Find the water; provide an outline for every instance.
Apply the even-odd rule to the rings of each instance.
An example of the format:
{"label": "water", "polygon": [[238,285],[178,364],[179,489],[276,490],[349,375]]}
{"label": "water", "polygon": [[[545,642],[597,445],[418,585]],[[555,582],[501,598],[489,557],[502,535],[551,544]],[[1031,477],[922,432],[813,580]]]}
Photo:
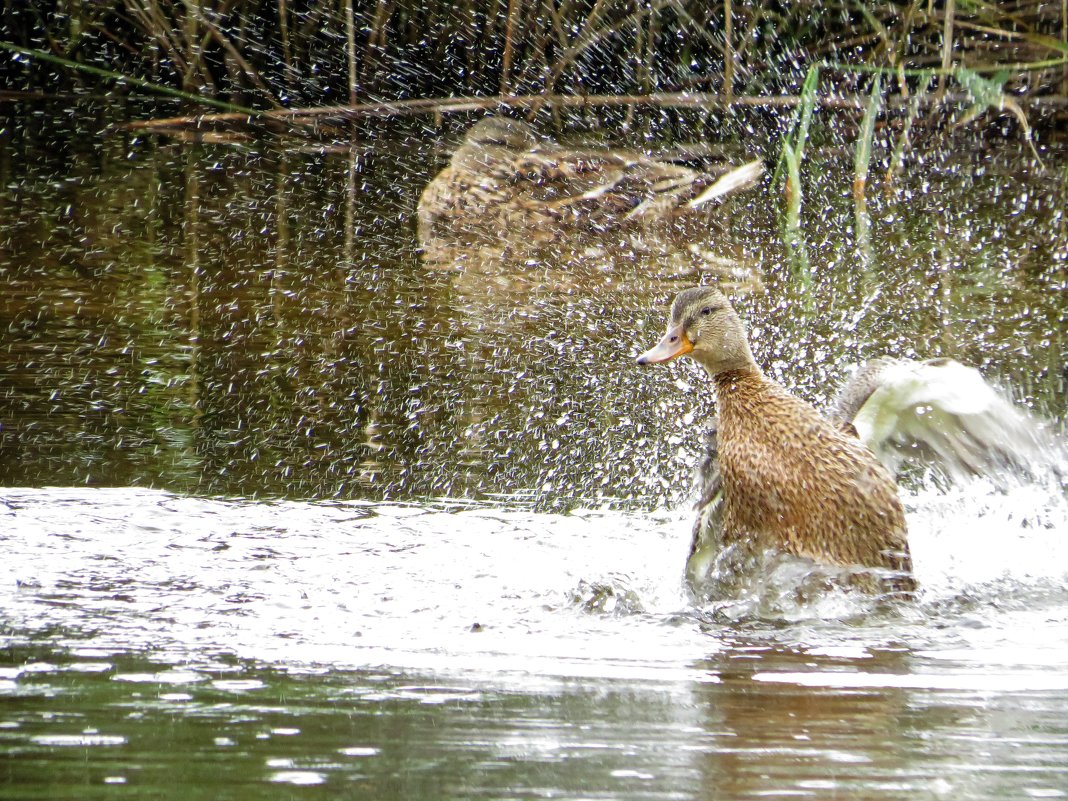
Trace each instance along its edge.
{"label": "water", "polygon": [[1068,789],[1068,706],[1065,502],[1022,490],[1008,503],[995,491],[910,498],[913,544],[924,593],[913,607],[880,617],[845,599],[793,608],[787,619],[714,624],[688,603],[679,581],[687,524],[678,514],[619,513],[543,514],[497,506],[213,501],[138,489],[6,490],[3,543],[10,571],[3,596],[8,664],[0,678],[7,798],[165,794],[176,779],[191,797],[289,797],[292,785],[321,786],[324,797],[722,797],[838,793],[847,797],[1056,797]]}
{"label": "water", "polygon": [[[749,798],[1066,798],[1068,793],[1068,503],[1057,481],[1004,484],[1004,476],[946,489],[918,478],[903,489],[921,594],[914,603],[888,611],[839,592],[802,604],[786,589],[772,607],[723,609],[695,605],[680,581],[688,545],[690,473],[710,403],[700,374],[684,365],[642,372],[631,359],[658,336],[670,293],[692,282],[626,246],[518,267],[494,257],[452,272],[419,261],[411,210],[436,158],[436,133],[398,126],[342,154],[283,150],[277,142],[239,149],[107,136],[46,108],[20,109],[0,139],[0,321],[0,538],[7,568],[0,586],[0,798]],[[724,207],[707,247],[761,267],[765,289],[742,298],[759,360],[798,393],[823,401],[853,360],[880,353],[955,357],[978,365],[1036,413],[1064,425],[1065,253],[1063,178],[1022,170],[1017,142],[982,151],[966,143],[917,167],[900,197],[873,196],[869,267],[858,261],[846,180],[815,183],[805,197],[813,292],[802,292],[780,243],[773,196]]]}

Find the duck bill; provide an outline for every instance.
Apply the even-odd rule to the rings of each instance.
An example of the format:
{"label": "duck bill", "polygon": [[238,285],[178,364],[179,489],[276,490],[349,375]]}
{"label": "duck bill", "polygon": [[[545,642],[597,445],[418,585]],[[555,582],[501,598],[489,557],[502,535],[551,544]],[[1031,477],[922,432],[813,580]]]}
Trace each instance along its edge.
{"label": "duck bill", "polygon": [[689,353],[695,348],[681,326],[677,326],[668,330],[656,345],[639,356],[637,362],[641,365],[663,363]]}

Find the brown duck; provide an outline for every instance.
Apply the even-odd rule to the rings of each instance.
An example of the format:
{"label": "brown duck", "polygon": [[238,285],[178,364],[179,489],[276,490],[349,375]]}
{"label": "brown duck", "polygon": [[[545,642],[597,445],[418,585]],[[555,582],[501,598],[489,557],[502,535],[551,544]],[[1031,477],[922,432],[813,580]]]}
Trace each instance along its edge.
{"label": "brown duck", "polygon": [[447,165],[425,188],[418,203],[418,234],[422,243],[479,232],[496,238],[511,236],[548,242],[567,231],[607,231],[629,224],[655,221],[689,211],[755,184],[762,175],[762,164],[757,160],[715,176],[634,152],[616,149],[571,149],[539,137],[531,126],[513,118],[494,116],[483,119],[469,129]]}
{"label": "brown duck", "polygon": [[713,461],[722,489],[722,508],[716,499],[708,498],[694,534],[709,526],[717,527],[723,547],[740,544],[760,550],[772,549],[836,566],[875,568],[886,572],[890,589],[907,593],[914,588],[904,513],[894,478],[855,434],[837,425],[762,373],[752,355],[742,321],[721,292],[709,286],[681,291],[672,305],[668,330],[660,341],[638,358],[639,364],[661,363],[688,354],[704,367],[715,383],[718,407],[717,452]]}
{"label": "brown duck", "polygon": [[761,374],[750,351],[742,323],[722,293],[708,286],[683,291],[674,299],[666,336],[638,359],[641,364],[663,362],[688,354],[702,364],[715,380],[720,417],[710,432],[708,450],[699,472],[700,492],[687,571],[690,587],[701,594],[713,582],[724,583],[718,573],[739,568],[738,557],[769,547],[827,564],[881,569],[886,582],[854,581],[862,586],[908,592],[914,588],[903,514],[892,475],[908,461],[951,481],[975,477],[1063,480],[1064,442],[989,385],[977,370],[945,357],[921,362],[883,357],[866,362],[841,389],[826,418]]}

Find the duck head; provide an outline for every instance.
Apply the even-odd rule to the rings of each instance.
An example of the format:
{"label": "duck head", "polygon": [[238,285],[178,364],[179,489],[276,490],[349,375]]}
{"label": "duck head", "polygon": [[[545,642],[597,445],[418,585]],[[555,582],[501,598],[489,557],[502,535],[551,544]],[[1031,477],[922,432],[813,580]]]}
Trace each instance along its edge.
{"label": "duck head", "polygon": [[523,152],[533,147],[538,143],[538,139],[532,127],[523,121],[503,116],[493,116],[482,119],[466,131],[464,138],[464,143],[477,146],[495,146]]}
{"label": "duck head", "polygon": [[468,129],[460,146],[454,151],[450,163],[454,169],[472,172],[477,174],[511,162],[517,156],[534,148],[538,144],[538,139],[532,128],[523,121],[505,117],[486,117]]}
{"label": "duck head", "polygon": [[744,324],[723,293],[713,287],[696,287],[680,292],[673,301],[666,332],[657,344],[640,355],[636,361],[642,365],[666,362],[686,354],[695,359],[713,376],[729,371],[757,369],[747,339]]}

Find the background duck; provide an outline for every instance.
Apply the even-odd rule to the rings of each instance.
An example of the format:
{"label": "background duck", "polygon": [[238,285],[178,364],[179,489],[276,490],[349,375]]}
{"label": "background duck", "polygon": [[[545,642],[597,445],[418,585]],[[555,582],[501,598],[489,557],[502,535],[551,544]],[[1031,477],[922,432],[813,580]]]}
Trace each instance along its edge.
{"label": "background duck", "polygon": [[[721,418],[710,427],[707,450],[699,469],[699,497],[686,573],[691,588],[700,596],[725,583],[723,572],[742,568],[753,547],[770,547],[832,565],[858,565],[891,570],[889,586],[896,590],[912,590],[911,569],[904,525],[893,477],[907,460],[925,465],[948,479],[1057,470],[1059,446],[1036,422],[993,389],[976,370],[944,357],[921,362],[880,357],[864,364],[840,390],[826,418],[761,374],[752,359],[742,324],[721,292],[707,287],[681,292],[673,304],[667,333],[657,346],[639,356],[639,364],[663,362],[689,353],[715,378]],[[840,506],[860,503],[853,516],[842,513]]]}
{"label": "background duck", "polygon": [[510,235],[550,242],[565,231],[603,232],[630,224],[649,223],[688,212],[755,184],[764,172],[759,160],[715,175],[620,149],[571,149],[538,137],[530,126],[519,120],[496,116],[481,120],[469,129],[447,165],[425,188],[418,203],[418,232],[421,244],[479,232],[495,238]]}

